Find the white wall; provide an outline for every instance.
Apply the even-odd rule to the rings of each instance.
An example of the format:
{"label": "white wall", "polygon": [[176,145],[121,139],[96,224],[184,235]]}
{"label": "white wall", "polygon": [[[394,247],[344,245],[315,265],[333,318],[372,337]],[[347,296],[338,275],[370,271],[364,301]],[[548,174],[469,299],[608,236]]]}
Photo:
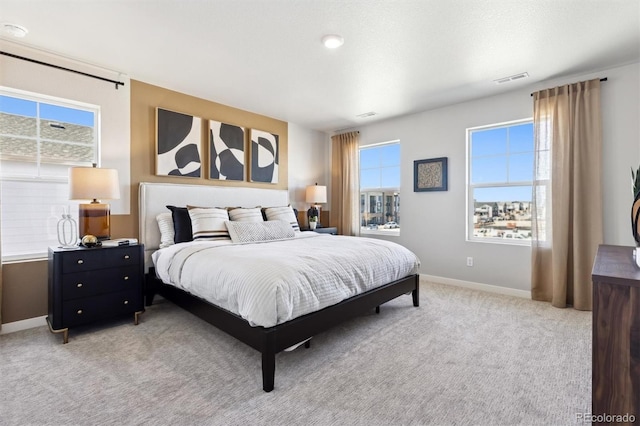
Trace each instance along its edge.
{"label": "white wall", "polygon": [[[387,238],[413,250],[422,261],[421,273],[446,278],[493,285],[526,291],[530,290],[530,247],[471,242],[467,242],[465,234],[466,160],[465,128],[533,117],[531,92],[568,83],[600,77],[609,77],[602,85],[604,215],[604,242],[608,244],[633,245],[630,224],[631,193],[630,168],[640,165],[640,68],[638,63],[598,72],[540,83],[503,94],[376,123],[359,128],[362,145],[400,138],[402,167],[401,186],[401,204],[402,230],[400,236]],[[447,192],[413,192],[413,160],[448,156],[449,188]],[[474,267],[466,267],[466,256],[474,256]]]}
{"label": "white wall", "polygon": [[0,39],[0,48],[4,51],[21,56],[118,81],[123,81],[125,85],[116,90],[114,84],[73,73],[5,56],[0,56],[0,86],[93,104],[101,107],[100,135],[101,139],[101,167],[118,169],[121,196],[119,200],[110,200],[111,214],[130,214],[130,84],[128,76],[53,54],[6,41]]}
{"label": "white wall", "polygon": [[[304,212],[310,207],[305,201],[305,194],[306,186],[316,183],[327,186],[329,191],[330,179],[329,167],[330,163],[328,137],[325,133],[307,129],[292,123],[288,123],[288,156],[289,196],[292,206]],[[328,204],[321,207],[329,210]],[[327,198],[330,199],[330,193]]]}

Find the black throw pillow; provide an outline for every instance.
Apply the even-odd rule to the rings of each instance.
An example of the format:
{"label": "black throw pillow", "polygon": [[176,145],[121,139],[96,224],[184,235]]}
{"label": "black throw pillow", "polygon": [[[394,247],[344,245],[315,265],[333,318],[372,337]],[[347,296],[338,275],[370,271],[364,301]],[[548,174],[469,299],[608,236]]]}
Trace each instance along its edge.
{"label": "black throw pillow", "polygon": [[193,235],[191,221],[188,211],[187,207],[179,207],[171,206],[167,205],[166,207],[172,212],[172,216],[174,227],[175,234],[174,238],[174,242],[177,243],[193,241]]}

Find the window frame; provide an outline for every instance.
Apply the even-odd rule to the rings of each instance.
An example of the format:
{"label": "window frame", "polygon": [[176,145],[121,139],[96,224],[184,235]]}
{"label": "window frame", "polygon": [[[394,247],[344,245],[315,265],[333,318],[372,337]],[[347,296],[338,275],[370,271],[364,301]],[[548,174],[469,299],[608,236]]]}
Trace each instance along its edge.
{"label": "window frame", "polygon": [[[533,191],[534,179],[534,174],[530,181],[497,182],[472,184],[471,179],[472,167],[471,146],[471,132],[492,129],[506,128],[524,124],[533,124],[533,117],[521,119],[467,128],[466,131],[466,183],[465,234],[465,241],[470,242],[524,246],[531,246],[532,239],[489,238],[479,237],[475,237],[473,234],[474,225],[473,221],[475,213],[475,204],[473,198],[474,190],[485,188],[500,188],[529,186]],[[534,144],[533,150],[534,162],[536,153]],[[533,196],[529,204],[533,204]],[[508,156],[511,152],[507,150]],[[532,164],[532,171],[534,168],[534,164]]]}
{"label": "window frame", "polygon": [[[362,223],[363,216],[361,211],[359,211],[360,235],[368,235],[391,236],[396,237],[400,236],[400,228],[390,229],[371,229],[363,228]],[[385,202],[384,198],[385,190],[393,190],[394,193],[397,193],[398,198],[401,198],[401,175],[400,178],[400,184],[398,188],[369,188],[371,191],[363,191],[360,181],[359,187],[358,204],[360,210],[362,207],[361,202],[362,196],[364,192],[380,192],[381,197],[383,197],[381,202],[383,211]],[[401,144],[399,139],[392,140],[364,145],[358,146],[358,159],[362,150],[391,145],[397,145],[401,149]],[[361,167],[359,163],[358,177],[361,175]],[[401,159],[398,165],[401,174],[401,166],[402,162]],[[398,214],[400,214],[399,203],[398,201]],[[365,206],[368,204],[365,200]]]}
{"label": "window frame", "polygon": [[[0,95],[36,102],[36,136],[12,135],[16,137],[37,141],[38,145],[43,142],[66,143],[64,141],[41,138],[41,120],[48,120],[41,118],[40,113],[40,104],[45,104],[67,108],[91,112],[93,116],[94,163],[100,168],[101,160],[101,106],[73,100],[8,87],[0,85]],[[68,176],[48,174],[43,169],[38,147],[38,153],[35,162],[35,174],[8,174],[0,173],[0,185],[4,182],[22,182],[68,184]],[[10,263],[26,261],[39,261],[47,258],[47,247],[45,246],[43,251],[37,251],[19,254],[5,254],[6,250],[2,250],[1,262]],[[91,163],[72,161],[64,161],[57,163],[43,163],[62,167],[85,166],[91,166]],[[69,200],[66,204],[71,209],[71,213],[77,221],[77,202]],[[70,141],[66,142],[72,145],[81,144]],[[3,160],[19,162],[19,160]],[[2,220],[2,224],[7,223]]]}

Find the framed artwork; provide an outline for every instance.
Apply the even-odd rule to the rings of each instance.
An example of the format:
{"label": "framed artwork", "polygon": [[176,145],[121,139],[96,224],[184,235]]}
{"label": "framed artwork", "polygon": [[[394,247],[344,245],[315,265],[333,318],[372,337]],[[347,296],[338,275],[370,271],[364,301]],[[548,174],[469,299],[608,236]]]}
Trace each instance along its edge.
{"label": "framed artwork", "polygon": [[250,172],[250,182],[256,182],[270,183],[274,184],[278,183],[279,169],[279,136],[261,130],[251,129],[250,132],[251,137],[250,148],[251,159]]}
{"label": "framed artwork", "polygon": [[245,128],[212,120],[209,120],[209,179],[243,181],[245,174]]}
{"label": "framed artwork", "polygon": [[448,191],[447,182],[447,157],[441,157],[432,159],[418,160],[414,160],[414,192],[433,191]]}
{"label": "framed artwork", "polygon": [[162,109],[156,108],[156,175],[163,176],[178,176],[200,178],[202,169],[201,150],[202,120],[198,117]]}

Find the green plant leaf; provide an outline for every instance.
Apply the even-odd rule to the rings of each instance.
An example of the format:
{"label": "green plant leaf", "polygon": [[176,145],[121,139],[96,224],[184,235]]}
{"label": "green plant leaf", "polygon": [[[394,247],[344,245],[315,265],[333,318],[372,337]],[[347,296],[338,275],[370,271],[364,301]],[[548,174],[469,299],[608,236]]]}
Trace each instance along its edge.
{"label": "green plant leaf", "polygon": [[633,196],[635,200],[635,198],[640,192],[640,165],[637,170],[637,171],[634,172],[633,168],[631,168]]}

